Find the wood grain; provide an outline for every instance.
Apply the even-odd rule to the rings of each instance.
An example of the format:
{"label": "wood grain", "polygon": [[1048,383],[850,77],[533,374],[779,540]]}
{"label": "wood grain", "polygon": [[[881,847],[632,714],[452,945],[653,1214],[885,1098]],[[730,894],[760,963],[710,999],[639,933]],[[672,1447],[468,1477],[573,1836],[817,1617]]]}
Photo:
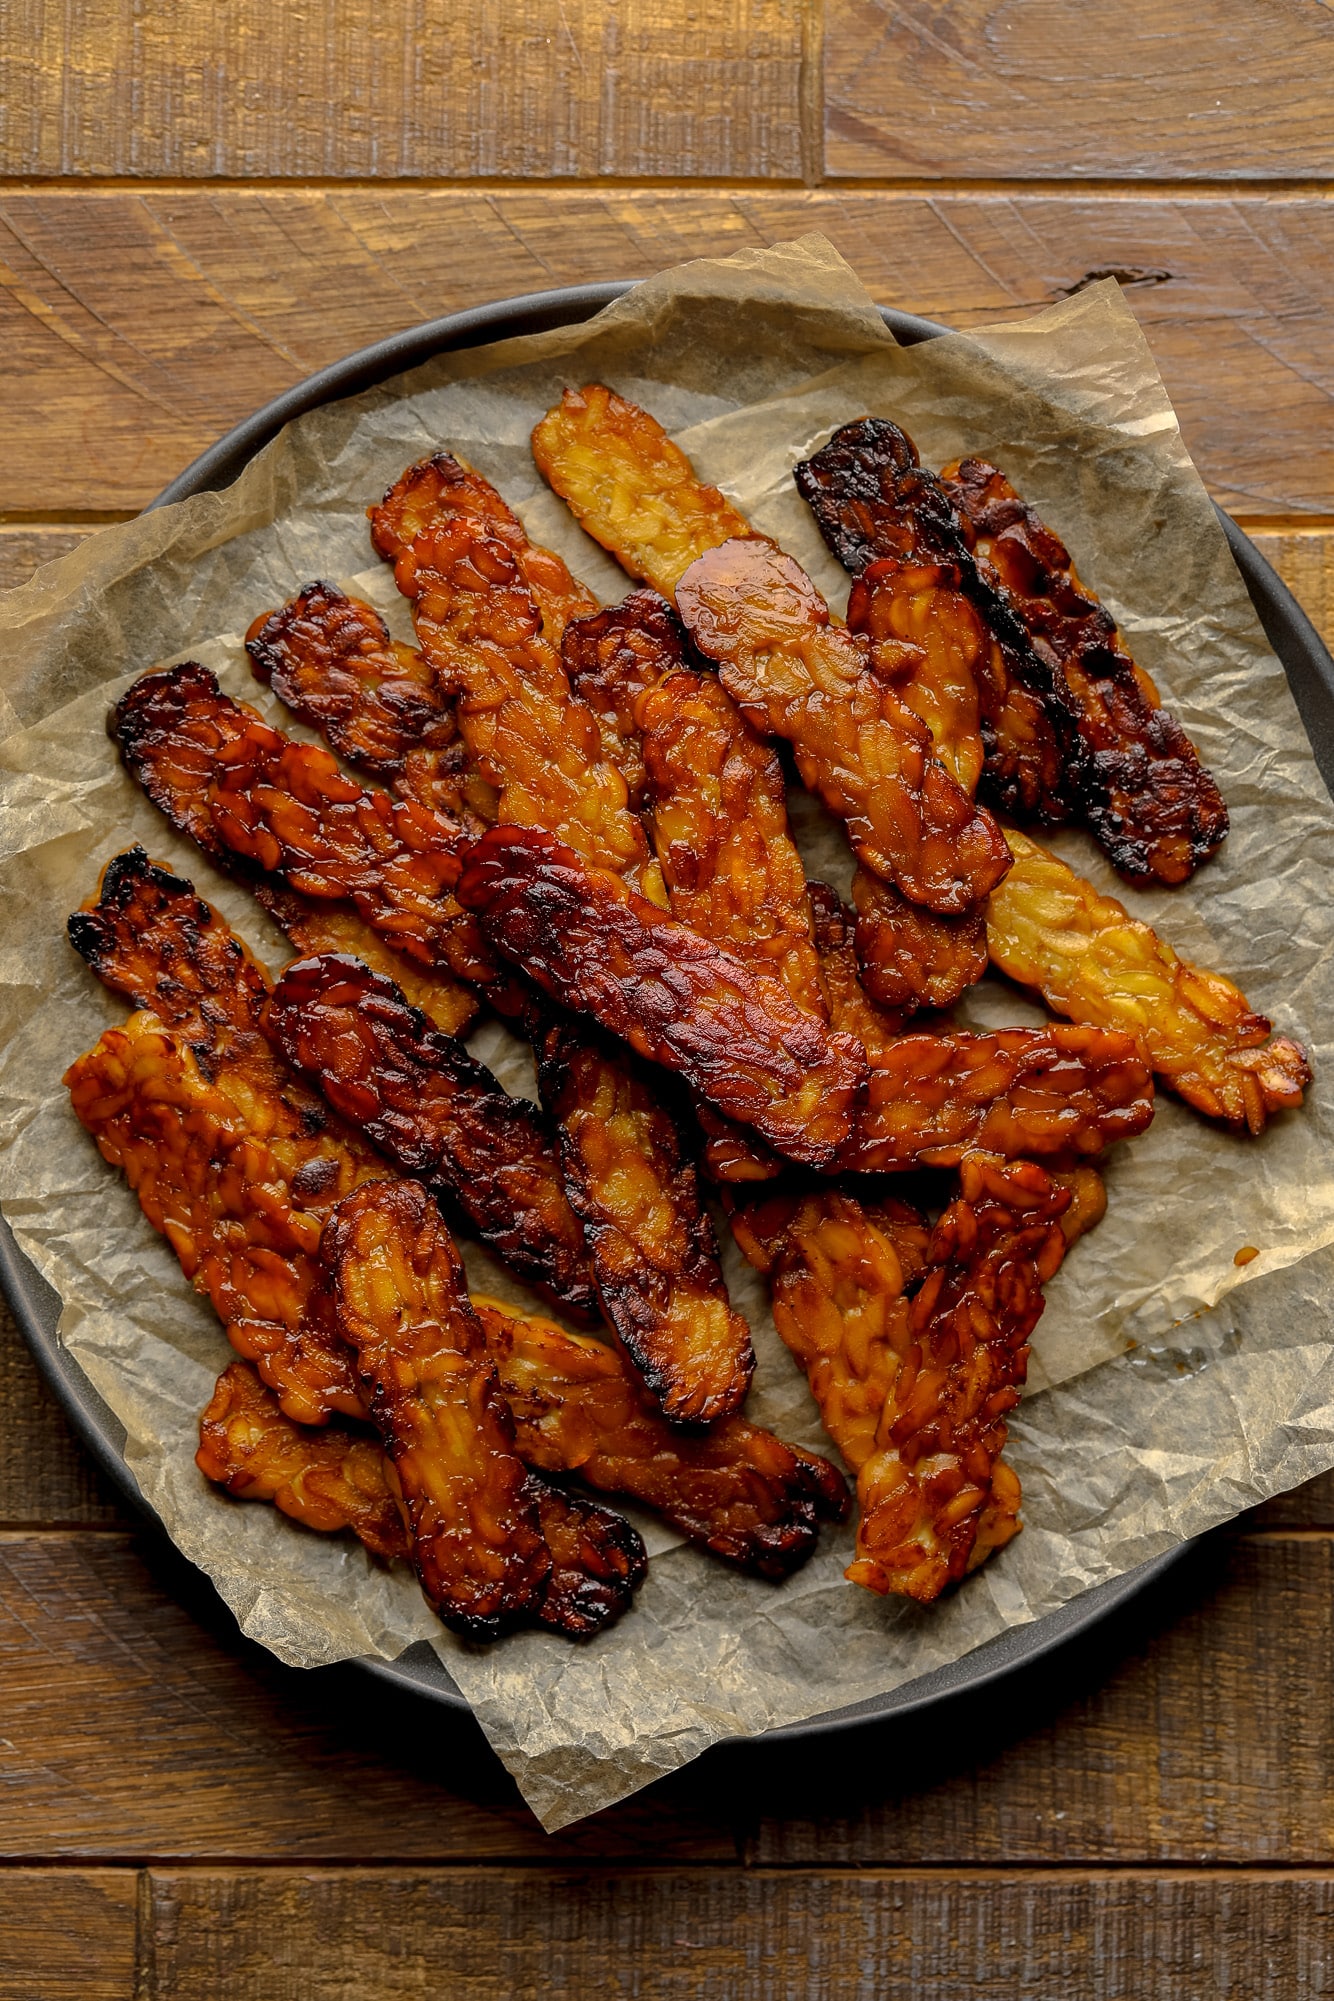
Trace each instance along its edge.
{"label": "wood grain", "polygon": [[739,1832],[760,1814],[750,1851],[756,1862],[790,1864],[1097,1862],[1334,1863],[1334,1724],[1324,1692],[1334,1628],[1334,1545],[1324,1536],[1222,1536],[1191,1555],[1154,1597],[1051,1665],[924,1736],[912,1725],[821,1746],[812,1758],[728,1755],[551,1840],[541,1835],[475,1737],[417,1704],[386,1701],[341,1671],[300,1675],[243,1641],[183,1560],[121,1534],[0,1534],[0,1858],[126,1859],[265,1856],[325,1862],[379,1856],[430,1863],[504,1857],[735,1860]]}
{"label": "wood grain", "polygon": [[101,1869],[21,1869],[0,1871],[0,1996],[5,2001],[131,2001],[135,1993],[138,1885],[134,1871]]}
{"label": "wood grain", "polygon": [[1063,0],[957,0],[945,10],[913,0],[827,0],[824,53],[827,171],[832,175],[889,175],[912,179],[1072,177],[1087,175],[1185,180],[1222,176],[1234,181],[1329,176],[1328,106],[1334,78],[1334,20],[1321,0],[1202,0],[1189,8],[1163,6],[1160,0],[1083,0],[1074,10]]}
{"label": "wood grain", "polygon": [[132,1517],[75,1438],[50,1392],[44,1386],[7,1303],[0,1298],[0,1439],[0,1530],[26,1526],[127,1525]]}
{"label": "wood grain", "polygon": [[691,1804],[679,1779],[649,1802],[631,1801],[554,1841],[542,1835],[474,1728],[424,1704],[382,1695],[344,1669],[299,1673],[239,1636],[231,1620],[192,1567],[163,1544],[122,1535],[48,1532],[0,1534],[0,1858],[232,1857],[474,1859],[510,1855],[537,1857],[651,1855],[734,1861],[738,1848],[730,1814]]}
{"label": "wood grain", "polygon": [[869,1873],[858,1877],[763,1872],[591,1874],[385,1870],[370,1877],[318,1871],[154,1872],[144,1921],[145,2001],[224,1992],[230,2001],[436,2001],[532,2001],[553,1995],[633,1995],[637,2001],[678,2001],[705,1994],[736,2001],[1016,2001],[1126,2001],[1127,1996],[1171,1996],[1173,2001],[1249,2001],[1317,1993],[1326,1969],[1334,1884],[1327,1877],[1065,1876]]}
{"label": "wood grain", "polygon": [[722,254],[821,228],[840,247],[876,298],[963,328],[1025,313],[1109,272],[1119,273],[1152,345],[1202,473],[1222,504],[1247,521],[1329,512],[1334,484],[1334,203],[1309,198],[1163,199],[696,189],[422,191],[352,186],[344,190],[9,192],[0,196],[0,319],[8,393],[0,515],[137,509],[224,430],[296,380],[375,338],[453,309],[534,289],[647,273],[689,256]]}
{"label": "wood grain", "polygon": [[609,8],[590,0],[530,0],[519,10],[495,0],[422,0],[387,6],[372,0],[314,0],[301,8],[273,7],[260,0],[169,0],[83,0],[77,8],[16,0],[6,11],[0,98],[0,172],[10,175],[417,177],[618,175],[791,176],[801,173],[799,117],[805,0],[623,0]]}

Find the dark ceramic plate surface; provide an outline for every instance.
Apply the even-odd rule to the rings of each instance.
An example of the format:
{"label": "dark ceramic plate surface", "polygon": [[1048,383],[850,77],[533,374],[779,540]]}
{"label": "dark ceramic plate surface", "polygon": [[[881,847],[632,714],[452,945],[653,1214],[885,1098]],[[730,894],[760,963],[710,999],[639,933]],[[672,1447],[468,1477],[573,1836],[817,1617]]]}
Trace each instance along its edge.
{"label": "dark ceramic plate surface", "polygon": [[[238,426],[194,462],[151,504],[155,507],[228,486],[283,425],[312,408],[364,391],[441,353],[586,320],[629,288],[627,282],[614,282],[527,295],[431,321],[357,352],[299,384]],[[985,1687],[1070,1641],[1140,1593],[1181,1555],[1175,1549],[1138,1569],[1084,1594],[1043,1619],[1009,1631],[948,1666],[860,1704],[828,1713],[757,1741],[806,1740],[918,1712]],[[8,1226],[0,1218],[0,1282],[43,1376],[83,1443],[122,1494],[156,1523],[123,1457],[124,1430],[57,1338],[59,1299],[17,1248]],[[1290,592],[1240,529],[1220,509],[1220,519],[1269,641],[1284,666],[1323,776],[1334,791],[1334,662]],[[353,1664],[365,1673],[457,1712],[467,1705],[429,1646],[419,1642],[394,1662],[366,1659]],[[913,344],[948,331],[934,322],[882,308],[883,319],[900,343]]]}

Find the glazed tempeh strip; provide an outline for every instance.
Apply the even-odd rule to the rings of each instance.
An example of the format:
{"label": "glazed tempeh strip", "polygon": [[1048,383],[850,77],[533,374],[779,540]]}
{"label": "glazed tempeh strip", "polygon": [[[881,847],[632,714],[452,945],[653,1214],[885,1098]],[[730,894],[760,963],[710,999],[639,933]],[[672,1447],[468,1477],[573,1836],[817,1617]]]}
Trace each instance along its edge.
{"label": "glazed tempeh strip", "polygon": [[1095,1153],[1146,1128],[1153,1115],[1152,1074],[1132,1036],[1104,1029],[1056,1024],[1036,1029],[904,1034],[872,1051],[869,1085],[855,1133],[840,1151],[837,1164],[847,1171],[892,1172],[915,1166],[952,1167],[969,1151],[982,1150],[1009,1159]]}
{"label": "glazed tempeh strip", "polygon": [[1009,866],[1008,851],[996,823],[971,800],[932,752],[930,733],[874,671],[852,635],[831,623],[826,603],[801,567],[765,539],[732,540],[700,558],[677,584],[677,604],[688,632],[701,651],[718,662],[723,685],[757,726],[792,742],[801,777],[847,825],[850,840],[862,863],[895,884],[910,899],[944,915],[958,915],[994,887]]}
{"label": "glazed tempeh strip", "polygon": [[381,1163],[351,1150],[304,1114],[305,1091],[264,1091],[224,1062],[206,1078],[188,1039],[144,1010],[104,1036],[65,1073],[73,1109],[108,1161],[124,1172],[152,1226],[166,1237],[192,1284],[211,1299],[233,1346],[256,1366],[291,1418],[321,1424],[336,1410],[355,1416],[363,1401],[345,1349],[330,1322],[316,1258],[325,1218],[337,1200],[361,1180],[384,1171]]}
{"label": "glazed tempeh strip", "polygon": [[477,1017],[479,996],[437,968],[425,968],[394,949],[348,905],[305,898],[281,884],[255,880],[247,884],[260,905],[285,936],[299,958],[335,953],[354,956],[399,987],[410,1004],[421,1011],[438,1031],[460,1037]]}
{"label": "glazed tempeh strip", "polygon": [[393,982],[353,958],[325,955],[292,963],[275,984],[265,1027],[288,1062],[321,1091],[327,1102],[407,1173],[425,1178],[466,1219],[467,1227],[517,1274],[582,1319],[595,1317],[597,1302],[580,1226],[565,1197],[551,1124],[531,1101],[510,1095],[459,1042],[436,1031]]}
{"label": "glazed tempeh strip", "polygon": [[335,1423],[317,1431],[293,1423],[250,1365],[235,1361],[223,1372],[200,1419],[200,1445],[195,1460],[207,1478],[241,1499],[271,1502],[294,1519],[315,1530],[330,1534],[349,1527],[372,1552],[388,1560],[408,1559],[412,1542],[387,1474],[383,1448],[377,1436]]}
{"label": "glazed tempeh strip", "polygon": [[724,1113],[753,1127],[778,1150],[815,1166],[829,1161],[846,1138],[865,1079],[865,1056],[859,1046],[801,1012],[775,981],[758,978],[749,968],[547,835],[499,826],[472,849],[458,886],[461,899],[480,914],[489,936],[555,999],[592,1017],[644,1056],[680,1073]]}
{"label": "glazed tempeh strip", "polygon": [[571,509],[579,523],[636,578],[643,578],[669,598],[685,568],[707,549],[751,531],[743,516],[717,489],[699,483],[687,458],[647,412],[598,383],[579,390],[566,389],[560,402],[539,422],[532,435],[533,454],[540,471]]}
{"label": "glazed tempeh strip", "polygon": [[861,1516],[850,1579],[878,1593],[895,1592],[926,1603],[1018,1530],[1019,1483],[1001,1460],[1008,1412],[1017,1401],[1026,1373],[1028,1339],[1043,1307],[1041,1286],[1058,1269],[1068,1242],[1059,1221],[1072,1196],[1039,1166],[969,1155],[962,1164],[961,1192],[932,1231],[907,1204],[869,1204],[835,1190],[763,1200],[736,1217],[737,1238],[751,1260],[770,1275],[776,1326],[809,1378],[825,1424],[856,1476]]}
{"label": "glazed tempeh strip", "polygon": [[987,930],[983,907],[947,918],[909,902],[893,885],[859,866],[852,884],[856,954],[865,991],[878,1006],[909,1016],[920,1009],[947,1010],[985,973],[987,964]]}
{"label": "glazed tempeh strip", "polygon": [[415,1182],[372,1182],[339,1205],[327,1223],[320,1254],[333,1295],[337,1328],[352,1348],[393,1467],[412,1534],[414,1566],[427,1599],[447,1624],[474,1638],[490,1638],[524,1620],[542,1600],[551,1564],[527,1475],[513,1448],[513,1428],[479,1324],[469,1302],[456,1252],[428,1192]]}
{"label": "glazed tempeh strip", "polygon": [[992,962],[1012,979],[1039,990],[1049,1006],[1074,1020],[1133,1034],[1158,1077],[1203,1113],[1259,1134],[1275,1111],[1299,1105],[1312,1074],[1305,1050],[1288,1036],[1272,1037],[1270,1020],[1253,1012],[1242,994],[1226,978],[1183,961],[1146,923],[1131,918],[1119,901],[1102,895],[1054,855],[1015,831],[1006,831],[1016,866],[987,903],[987,939]]}
{"label": "glazed tempeh strip", "polygon": [[731,1306],[722,1274],[714,1227],[674,1116],[665,1108],[653,1081],[623,1049],[607,1048],[583,1026],[559,1021],[536,1035],[534,1044],[542,1098],[558,1125],[565,1190],[581,1222],[604,1313],[663,1414],[678,1422],[709,1423],[740,1407],[755,1367],[749,1325]]}
{"label": "glazed tempeh strip", "polygon": [[693,1541],[742,1568],[775,1579],[789,1574],[814,1549],[819,1519],[842,1520],[849,1500],[843,1478],[829,1462],[733,1415],[700,1432],[675,1429],[652,1409],[617,1350],[593,1338],[568,1333],[552,1323],[480,1296],[474,1301],[515,1420],[518,1449],[530,1464],[555,1472],[574,1472],[600,1491],[629,1495],[655,1510]]}
{"label": "glazed tempeh strip", "polygon": [[970,798],[974,794],[985,765],[978,689],[985,655],[995,643],[977,611],[961,592],[958,565],[911,563],[892,558],[872,563],[854,582],[848,603],[847,628],[867,640],[869,664],[929,730],[939,759]]}
{"label": "glazed tempeh strip", "polygon": [[1080,815],[1119,872],[1132,882],[1181,883],[1217,851],[1228,831],[1228,808],[1182,726],[1162,705],[1155,687],[1126,651],[1111,615],[1077,575],[1067,549],[993,465],[969,458],[943,470],[941,484],[958,507],[980,568],[997,578],[1039,654],[1061,672],[1075,702],[1083,757],[1078,770]]}
{"label": "glazed tempeh strip", "polygon": [[[628,808],[625,779],[605,757],[596,718],[571,692],[560,658],[560,637],[569,619],[596,611],[596,602],[552,552],[530,545],[517,519],[480,477],[444,453],[409,469],[370,514],[376,551],[393,563],[398,588],[411,600],[419,643],[439,687],[455,695],[458,727],[481,774],[498,790],[497,819],[505,824],[543,826],[657,901],[662,899],[661,881],[638,819]],[[484,488],[494,504],[486,520],[463,503],[479,499]]]}

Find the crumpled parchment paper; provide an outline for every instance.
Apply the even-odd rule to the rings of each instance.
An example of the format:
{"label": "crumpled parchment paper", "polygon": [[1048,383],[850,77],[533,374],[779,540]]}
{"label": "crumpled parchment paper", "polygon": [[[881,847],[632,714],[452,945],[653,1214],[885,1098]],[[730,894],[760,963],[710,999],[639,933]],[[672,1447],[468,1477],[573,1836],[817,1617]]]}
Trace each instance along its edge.
{"label": "crumpled parchment paper", "polygon": [[[817,237],[661,274],[586,325],[440,359],[384,388],[311,414],[286,430],[231,487],[103,532],[0,601],[0,1203],[22,1247],[63,1298],[62,1338],[127,1430],[126,1460],[178,1546],[208,1572],[248,1633],[296,1665],[433,1645],[544,1826],[554,1829],[615,1801],[727,1736],[790,1723],[895,1688],[1334,1463],[1334,1355],[1327,1304],[1334,1267],[1331,1065],[1334,817],[1280,667],[1267,648],[1140,332],[1114,285],[1103,284],[1021,322],[900,350],[833,247]],[[1086,837],[1063,836],[1066,856],[1310,1045],[1318,1077],[1306,1107],[1255,1142],[1217,1132],[1165,1097],[1150,1132],[1111,1159],[1109,1215],[1053,1283],[1009,1453],[1024,1485],[1026,1532],[952,1597],[930,1609],[876,1600],[842,1581],[852,1531],[826,1532],[815,1559],[780,1589],[738,1576],[646,1523],[654,1561],[632,1614],[589,1646],[534,1632],[479,1650],[442,1631],[406,1573],[378,1570],[357,1544],[306,1533],[269,1508],[234,1504],[194,1469],[197,1415],[228,1352],[219,1326],[70,1113],[60,1074],[122,1009],[69,950],[62,927],[110,855],[134,839],[193,878],[273,967],[289,954],[253,904],[169,831],[121,772],[102,726],[110,701],[147,666],[196,656],[233,692],[277,711],[248,674],[239,639],[251,617],[314,576],[331,576],[377,601],[404,638],[411,626],[386,570],[370,565],[363,510],[412,458],[448,445],[497,481],[535,538],[556,547],[606,602],[626,583],[536,478],[529,428],[565,383],[600,378],[646,403],[752,518],[806,563],[837,607],[847,591],[790,484],[790,467],[839,424],[869,411],[901,419],[931,465],[968,450],[994,457],[1060,532],[1221,780],[1234,827],[1224,852],[1187,888],[1147,894],[1118,886]],[[752,1321],[760,1364],[750,1412],[794,1440],[824,1443],[804,1382],[774,1333],[761,1285],[729,1249],[732,1295]],[[845,885],[851,867],[841,832],[801,796],[793,814],[811,870]],[[990,979],[969,1001],[969,1019],[1000,1024],[1041,1018],[1025,997]],[[513,1089],[533,1089],[526,1054],[493,1024],[472,1040]],[[465,1250],[475,1285],[520,1294],[483,1252]]]}

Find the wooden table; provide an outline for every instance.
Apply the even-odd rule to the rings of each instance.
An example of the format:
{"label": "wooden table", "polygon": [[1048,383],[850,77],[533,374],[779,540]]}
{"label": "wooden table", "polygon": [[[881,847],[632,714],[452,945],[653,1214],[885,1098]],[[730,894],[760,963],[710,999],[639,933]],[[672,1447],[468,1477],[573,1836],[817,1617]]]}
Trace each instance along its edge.
{"label": "wooden table", "polygon": [[[1330,197],[1334,22],[1325,0],[1082,0],[913,0],[526,0],[311,0],[295,9],[260,0],[14,0],[0,11],[4,450],[0,458],[0,582],[14,583],[100,525],[132,514],[210,440],[287,384],[388,331],[491,297],[619,275],[823,229],[881,300],[966,327],[1038,306],[1111,271],[1128,287],[1204,476],[1330,633],[1334,617],[1334,210]],[[337,1671],[298,1676],[241,1640],[193,1572],[141,1533],[71,1440],[6,1319],[0,1409],[0,1995],[19,2001],[385,2001],[527,1996],[997,1998],[1309,1996],[1334,1985],[1334,1479],[1318,1482],[1206,1541],[1153,1597],[1076,1649],[924,1731],[894,1731],[798,1770],[705,1765],[555,1840],[541,1835],[479,1743],[411,1706],[384,1708]]]}

